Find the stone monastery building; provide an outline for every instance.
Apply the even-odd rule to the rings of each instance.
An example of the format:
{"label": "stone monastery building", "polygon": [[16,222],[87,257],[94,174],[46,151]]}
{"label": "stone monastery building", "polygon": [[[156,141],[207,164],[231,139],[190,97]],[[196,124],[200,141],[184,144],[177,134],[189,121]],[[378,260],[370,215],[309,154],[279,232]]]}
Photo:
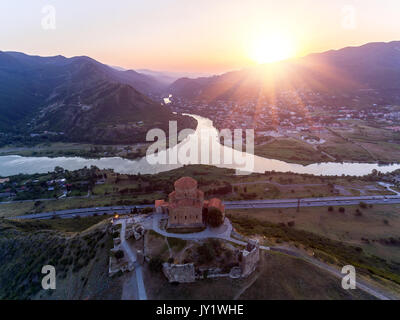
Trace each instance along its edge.
{"label": "stone monastery building", "polygon": [[169,194],[169,201],[167,202],[163,200],[156,200],[155,203],[156,212],[168,214],[168,228],[192,228],[202,227],[205,225],[203,219],[203,208],[206,209],[213,207],[219,209],[224,215],[225,209],[220,199],[214,198],[208,201],[204,201],[204,192],[198,189],[198,185],[196,180],[190,177],[182,177],[174,182],[174,191]]}

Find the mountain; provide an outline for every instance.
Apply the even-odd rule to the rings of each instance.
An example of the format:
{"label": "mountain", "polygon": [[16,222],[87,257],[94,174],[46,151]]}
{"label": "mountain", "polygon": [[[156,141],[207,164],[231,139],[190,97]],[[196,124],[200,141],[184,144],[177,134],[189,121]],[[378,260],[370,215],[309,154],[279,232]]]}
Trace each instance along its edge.
{"label": "mountain", "polygon": [[292,59],[273,64],[267,64],[228,73],[218,76],[194,79],[181,78],[175,81],[167,90],[174,95],[190,99],[202,99],[210,101],[217,99],[240,100],[259,97],[261,95],[271,99],[279,92],[290,90],[311,90],[319,93],[349,95],[361,95],[374,91],[386,96],[388,101],[400,101],[400,40],[388,43],[371,43],[358,47],[349,47],[338,50],[332,50],[327,52],[312,54],[302,58]]}
{"label": "mountain", "polygon": [[62,133],[67,140],[109,143],[129,143],[143,140],[147,130],[153,127],[168,128],[168,120],[178,120],[178,127],[194,127],[193,119],[188,117],[173,114],[168,108],[149,99],[145,94],[159,94],[164,86],[152,77],[131,70],[125,71],[119,71],[85,56],[69,58],[61,56],[47,57],[31,56],[16,52],[0,52],[0,131],[27,134],[47,131]]}
{"label": "mountain", "polygon": [[204,73],[188,72],[180,72],[162,71],[158,71],[146,69],[139,69],[136,71],[142,74],[150,76],[156,79],[160,82],[166,85],[169,85],[180,78],[192,78],[205,77],[210,75]]}

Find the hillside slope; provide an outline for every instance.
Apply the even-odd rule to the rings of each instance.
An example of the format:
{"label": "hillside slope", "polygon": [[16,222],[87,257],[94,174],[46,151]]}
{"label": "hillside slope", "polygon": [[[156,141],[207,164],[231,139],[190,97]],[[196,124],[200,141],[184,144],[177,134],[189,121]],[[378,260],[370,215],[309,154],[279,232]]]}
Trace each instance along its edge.
{"label": "hillside slope", "polygon": [[[121,278],[108,278],[108,266],[109,250],[113,245],[111,235],[105,232],[106,222],[100,222],[104,217],[93,217],[84,219],[62,220],[54,220],[46,222],[33,221],[20,223],[11,221],[0,221],[0,258],[2,262],[0,266],[0,299],[120,299],[122,291]],[[42,290],[41,283],[43,275],[41,271],[44,265],[53,265],[56,270],[56,290]]]}
{"label": "hillside slope", "polygon": [[179,128],[193,128],[197,125],[192,118],[174,114],[166,107],[149,99],[145,94],[154,94],[160,92],[163,85],[152,77],[132,71],[119,71],[102,64],[88,57],[80,57],[66,58],[62,56],[48,57],[31,56],[15,52],[0,52],[0,131],[6,134],[14,134],[35,135],[48,131],[64,140],[70,141],[104,143],[131,143],[144,141],[145,132],[154,127],[168,128],[168,121],[177,119]]}
{"label": "hillside slope", "polygon": [[192,99],[202,99],[210,101],[219,99],[224,100],[243,100],[264,97],[273,99],[277,93],[289,90],[310,90],[318,93],[334,95],[338,94],[342,95],[349,94],[356,96],[361,96],[377,91],[380,95],[384,95],[387,103],[400,102],[400,40],[388,43],[371,43],[358,47],[351,47],[314,54],[301,58],[292,59],[273,64],[267,64],[228,73],[218,76],[194,79],[183,78],[175,81],[167,90],[174,95]]}

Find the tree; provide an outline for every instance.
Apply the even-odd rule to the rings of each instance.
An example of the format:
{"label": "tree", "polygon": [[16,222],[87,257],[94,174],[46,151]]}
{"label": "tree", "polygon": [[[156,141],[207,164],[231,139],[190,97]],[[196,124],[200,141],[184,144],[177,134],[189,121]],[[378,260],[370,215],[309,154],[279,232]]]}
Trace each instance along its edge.
{"label": "tree", "polygon": [[62,167],[58,166],[57,165],[54,169],[54,170],[57,174],[64,173],[64,169]]}
{"label": "tree", "polygon": [[211,207],[205,215],[205,223],[211,226],[212,227],[217,227],[223,224],[224,218],[223,213],[217,208]]}
{"label": "tree", "polygon": [[163,262],[160,257],[153,257],[155,258],[151,258],[149,262],[149,267],[150,271],[155,273],[156,272],[160,272],[162,269],[162,262]]}
{"label": "tree", "polygon": [[331,212],[335,209],[331,206],[329,206],[328,209],[329,212]]}
{"label": "tree", "polygon": [[153,208],[149,207],[146,207],[142,209],[142,213],[145,214],[147,214],[153,212]]}
{"label": "tree", "polygon": [[364,202],[360,202],[359,205],[361,208],[366,209],[367,208],[367,204]]}
{"label": "tree", "polygon": [[119,260],[123,258],[124,256],[124,252],[121,250],[117,250],[119,251],[116,251],[114,255],[117,260]]}
{"label": "tree", "polygon": [[339,210],[340,213],[344,213],[345,212],[345,208],[344,207],[340,207]]}

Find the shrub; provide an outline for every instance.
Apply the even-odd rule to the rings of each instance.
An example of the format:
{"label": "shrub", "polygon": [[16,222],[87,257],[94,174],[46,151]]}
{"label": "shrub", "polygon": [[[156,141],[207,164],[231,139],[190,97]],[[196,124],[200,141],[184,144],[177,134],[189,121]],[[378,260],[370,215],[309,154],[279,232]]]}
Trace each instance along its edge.
{"label": "shrub", "polygon": [[367,204],[364,202],[360,202],[359,205],[361,208],[366,209],[367,208]]}
{"label": "shrub", "polygon": [[160,257],[153,257],[155,258],[151,258],[149,262],[149,267],[150,271],[156,273],[156,272],[160,272],[162,269],[162,262],[163,262]]}
{"label": "shrub", "polygon": [[146,214],[153,212],[153,208],[149,207],[146,207],[142,209],[141,213]]}
{"label": "shrub", "polygon": [[197,252],[199,256],[199,261],[201,264],[204,263],[211,261],[215,258],[215,253],[214,249],[211,244],[207,242],[203,244],[197,248]]}
{"label": "shrub", "polygon": [[329,206],[328,209],[329,212],[335,211],[334,210],[333,206]]}
{"label": "shrub", "polygon": [[360,209],[357,208],[355,212],[355,215],[358,216],[362,216],[363,215]]}
{"label": "shrub", "polygon": [[338,209],[340,213],[344,213],[345,212],[345,208],[343,207],[341,207]]}
{"label": "shrub", "polygon": [[114,255],[117,260],[119,260],[123,258],[124,256],[124,252],[121,250],[117,250],[119,251],[116,251]]}
{"label": "shrub", "polygon": [[223,224],[224,218],[223,213],[217,208],[211,207],[205,215],[205,223],[213,227],[217,227]]}
{"label": "shrub", "polygon": [[120,232],[117,231],[113,232],[112,237],[114,238],[118,238],[119,237],[119,233]]}

